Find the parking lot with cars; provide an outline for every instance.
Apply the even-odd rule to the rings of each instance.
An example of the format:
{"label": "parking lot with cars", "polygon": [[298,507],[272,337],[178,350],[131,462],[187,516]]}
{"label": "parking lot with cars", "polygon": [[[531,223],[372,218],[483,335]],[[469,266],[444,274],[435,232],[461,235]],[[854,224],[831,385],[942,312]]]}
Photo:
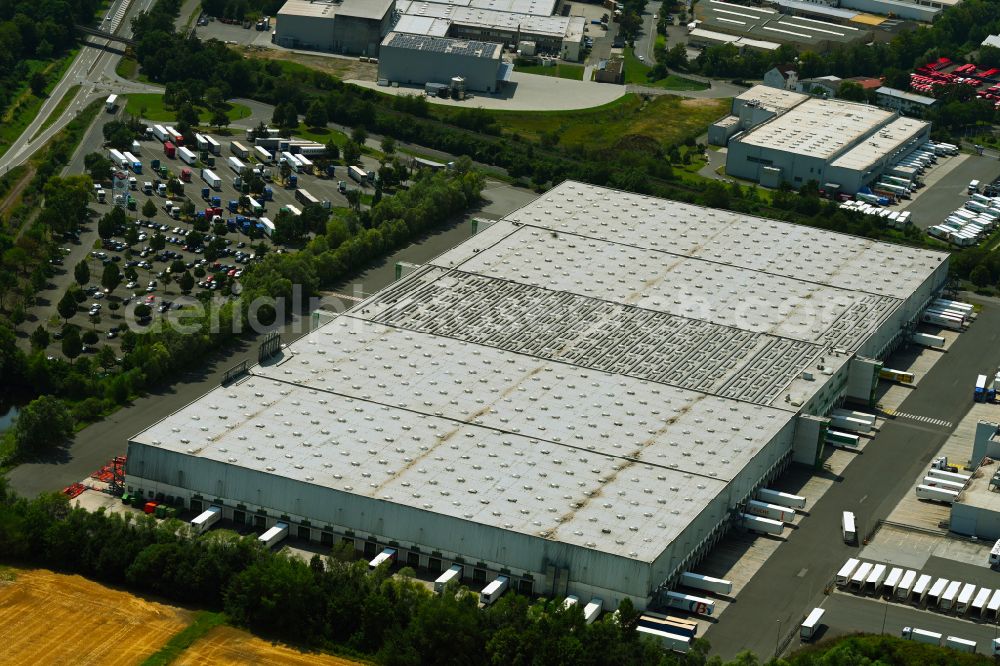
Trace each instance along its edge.
{"label": "parking lot with cars", "polygon": [[[167,153],[162,142],[152,136],[139,140],[132,151],[142,166],[130,167],[125,180],[127,190],[115,192],[110,181],[95,183],[92,202],[93,220],[80,234],[69,234],[60,256],[53,258],[55,287],[48,299],[51,316],[45,320],[54,349],[58,349],[67,323],[76,326],[81,333],[92,331],[107,344],[113,344],[129,326],[147,327],[165,313],[196,303],[200,293],[229,298],[247,266],[268,252],[286,251],[272,243],[269,229],[249,215],[243,216],[246,192],[235,184],[238,176],[227,164],[231,142],[239,143],[242,137],[219,137],[220,154],[212,156],[218,180],[214,188],[200,178],[204,162],[186,163]],[[300,212],[308,197],[327,208],[348,207],[345,192],[356,188],[369,195],[374,192],[370,183],[350,180],[343,165],[322,171],[323,178],[302,169],[296,175],[294,189],[276,164],[265,165],[248,156],[244,164],[264,174],[269,198],[260,197],[260,217],[276,217],[282,208]],[[89,279],[79,285],[83,297],[75,315],[56,318],[53,306],[74,282],[79,253],[71,248],[74,243],[86,243]],[[125,210],[124,220],[109,237],[95,239],[96,222],[117,206]],[[101,282],[106,266],[115,263],[121,275],[118,285],[107,286]],[[97,351],[91,333],[82,353]],[[183,290],[181,279],[190,273],[195,284]]]}

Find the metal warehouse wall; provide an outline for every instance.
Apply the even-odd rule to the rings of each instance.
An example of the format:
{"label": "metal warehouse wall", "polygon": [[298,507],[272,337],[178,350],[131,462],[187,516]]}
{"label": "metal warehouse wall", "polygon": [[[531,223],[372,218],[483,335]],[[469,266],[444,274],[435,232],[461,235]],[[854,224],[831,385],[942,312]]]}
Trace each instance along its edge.
{"label": "metal warehouse wall", "polygon": [[296,15],[284,15],[279,13],[276,20],[276,29],[275,42],[281,46],[292,48],[303,48],[312,50],[333,51],[334,18],[330,17],[308,17]]}
{"label": "metal warehouse wall", "polygon": [[[188,495],[201,494],[210,501],[216,498],[246,505],[251,512],[260,506],[274,517],[284,514],[309,520],[315,526],[330,525],[335,531],[354,530],[361,537],[370,534],[381,542],[391,540],[419,546],[423,551],[440,550],[445,557],[460,555],[468,561],[482,561],[491,569],[509,568],[531,573],[541,584],[535,589],[544,589],[546,564],[568,569],[571,589],[612,590],[643,605],[651,586],[649,564],[583,547],[571,545],[438,514],[415,507],[366,497],[130,441],[126,471],[128,484],[144,490],[179,495],[175,488],[187,489]],[[608,594],[604,601],[616,604],[614,597]]]}
{"label": "metal warehouse wall", "polygon": [[952,505],[950,521],[950,529],[956,533],[971,536],[986,540],[993,540],[1000,539],[1000,513],[987,510],[982,508],[960,503],[956,503]]}
{"label": "metal warehouse wall", "polygon": [[467,90],[495,92],[498,84],[499,60],[463,56],[459,55],[412,50],[385,45],[381,47],[379,58],[379,78],[403,84],[412,84],[423,85],[429,82],[448,84],[453,76],[465,77]]}

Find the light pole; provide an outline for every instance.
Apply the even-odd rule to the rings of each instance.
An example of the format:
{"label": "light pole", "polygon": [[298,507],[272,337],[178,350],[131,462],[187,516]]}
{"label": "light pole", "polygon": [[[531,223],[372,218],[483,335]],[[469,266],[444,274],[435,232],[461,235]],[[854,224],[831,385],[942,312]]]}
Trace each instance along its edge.
{"label": "light pole", "polygon": [[888,599],[886,599],[884,605],[884,611],[882,627],[881,634],[885,634],[885,628],[887,616],[888,604]]}
{"label": "light pole", "polygon": [[777,659],[778,657],[778,653],[780,641],[780,634],[781,622],[780,618],[775,621],[777,622],[776,639],[774,658]]}

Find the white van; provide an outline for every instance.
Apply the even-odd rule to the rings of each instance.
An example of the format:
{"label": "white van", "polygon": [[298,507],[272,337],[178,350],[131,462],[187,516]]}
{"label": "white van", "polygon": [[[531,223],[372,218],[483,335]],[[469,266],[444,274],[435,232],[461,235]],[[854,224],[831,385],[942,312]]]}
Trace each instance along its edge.
{"label": "white van", "polygon": [[980,188],[980,181],[976,180],[972,180],[968,186],[968,194],[978,193]]}
{"label": "white van", "polygon": [[850,544],[855,542],[857,536],[855,516],[853,512],[847,511],[842,512],[842,537],[844,542]]}

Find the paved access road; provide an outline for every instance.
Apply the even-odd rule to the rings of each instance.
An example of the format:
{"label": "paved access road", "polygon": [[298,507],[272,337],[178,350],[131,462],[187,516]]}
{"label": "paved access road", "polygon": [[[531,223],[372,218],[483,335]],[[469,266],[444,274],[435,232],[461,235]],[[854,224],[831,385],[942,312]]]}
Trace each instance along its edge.
{"label": "paved access road", "polygon": [[[107,40],[89,36],[72,64],[43,105],[35,119],[0,159],[0,172],[23,163],[53,136],[70,122],[82,108],[95,99],[105,97],[112,93],[145,92],[160,92],[162,88],[125,80],[114,72],[121,55],[106,48]],[[109,15],[117,17],[112,28],[116,34],[127,37],[131,35],[131,18],[140,12],[148,10],[154,0],[132,0],[124,15],[119,20],[119,11],[125,0],[114,0],[108,11]],[[68,91],[74,85],[82,86],[75,99],[53,123],[35,138],[36,133]],[[124,45],[112,43],[111,48],[118,49]],[[107,30],[110,22],[104,21],[103,26]]]}
{"label": "paved access road", "polygon": [[[713,647],[713,653],[727,659],[748,648],[764,659],[774,654],[779,621],[784,634],[810,610],[824,601],[823,589],[847,558],[858,555],[859,548],[842,543],[840,531],[841,511],[853,510],[859,519],[859,535],[866,534],[876,520],[885,518],[904,494],[911,492],[916,478],[950,434],[947,428],[903,419],[887,421],[881,431],[817,503],[807,508],[810,514],[787,538],[705,635]],[[905,400],[898,411],[959,423],[972,404],[969,388],[974,377],[984,369],[1000,366],[1000,307],[993,303],[986,304],[978,320],[964,333]],[[879,631],[880,624],[867,626],[867,631]]]}

